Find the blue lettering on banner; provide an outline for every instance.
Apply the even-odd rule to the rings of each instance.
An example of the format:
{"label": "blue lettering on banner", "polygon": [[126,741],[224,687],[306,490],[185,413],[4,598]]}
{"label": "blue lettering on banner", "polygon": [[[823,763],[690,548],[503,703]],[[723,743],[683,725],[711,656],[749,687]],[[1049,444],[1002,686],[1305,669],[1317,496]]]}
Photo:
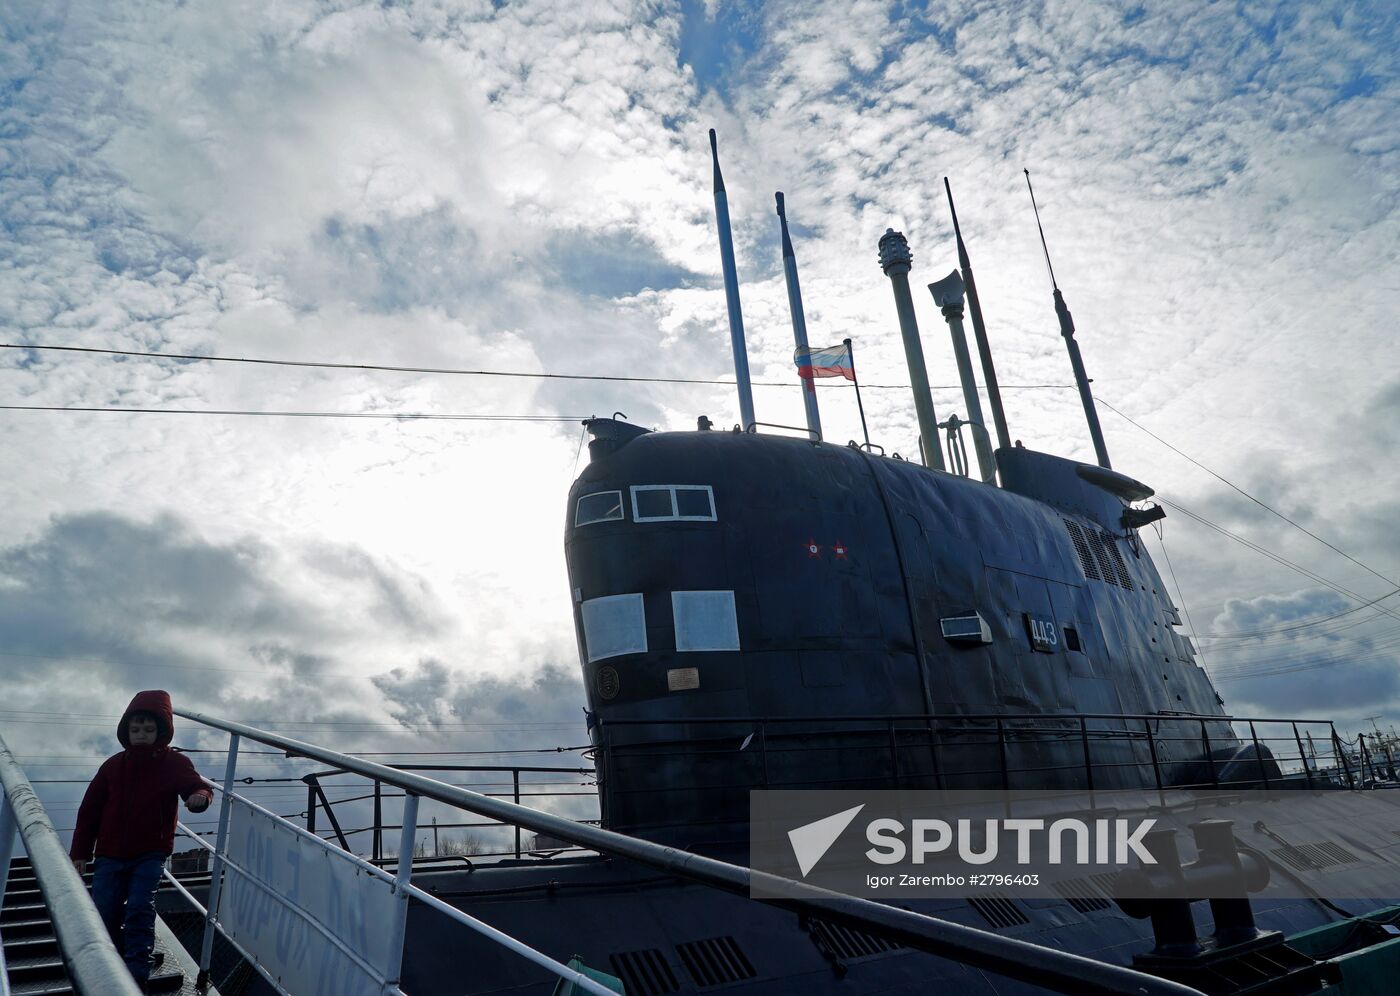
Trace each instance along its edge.
{"label": "blue lettering on banner", "polygon": [[[394,900],[392,885],[366,873],[350,861],[244,804],[235,803],[230,826],[228,875],[219,913],[220,923],[234,941],[259,962],[286,990],[309,996],[357,996],[380,993],[388,959],[389,939],[382,932],[370,933],[369,922],[390,922]],[[375,977],[324,935],[331,935],[378,973]]]}

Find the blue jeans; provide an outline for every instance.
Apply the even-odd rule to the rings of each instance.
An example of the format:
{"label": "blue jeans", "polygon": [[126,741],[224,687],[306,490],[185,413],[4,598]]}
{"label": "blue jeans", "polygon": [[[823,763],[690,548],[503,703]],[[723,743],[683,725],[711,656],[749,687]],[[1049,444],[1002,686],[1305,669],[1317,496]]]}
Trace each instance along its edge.
{"label": "blue jeans", "polygon": [[149,977],[155,937],[155,892],[161,877],[166,856],[163,852],[153,852],[129,859],[99,857],[95,859],[91,891],[93,901],[135,981],[143,986]]}

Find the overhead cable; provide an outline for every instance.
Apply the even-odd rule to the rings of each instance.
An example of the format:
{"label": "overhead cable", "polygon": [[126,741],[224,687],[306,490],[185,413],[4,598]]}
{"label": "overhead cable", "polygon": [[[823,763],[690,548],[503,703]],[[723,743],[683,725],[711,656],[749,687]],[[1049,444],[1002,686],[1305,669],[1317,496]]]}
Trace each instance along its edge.
{"label": "overhead cable", "polygon": [[1098,399],[1101,404],[1120,417],[1249,500],[1376,577],[1395,587],[1400,587],[1400,583],[1375,570],[1351,555],[1277,510],[1193,457],[1178,448],[1102,399]]}
{"label": "overhead cable", "polygon": [[[507,371],[499,370],[293,360],[111,349],[92,347],[0,343],[0,348],[11,349],[56,351],[170,360],[235,363],[323,369],[414,373],[442,375],[545,379],[559,380],[678,384],[734,387],[734,380],[619,375],[581,374],[531,371]],[[1028,384],[1024,385],[1000,385],[1004,389],[1071,389],[1075,385],[1059,384]],[[861,384],[867,389],[909,390],[909,385],[890,384]],[[792,388],[797,382],[792,381],[775,382],[753,382],[754,386]],[[938,390],[959,390],[961,385],[934,385]]]}
{"label": "overhead cable", "polygon": [[330,412],[167,408],[21,405],[0,405],[0,410],[53,411],[108,413],[173,414],[235,416],[269,416],[311,418],[372,418],[402,420],[444,420],[538,422],[561,423],[582,421],[586,416],[456,414],[390,412]]}

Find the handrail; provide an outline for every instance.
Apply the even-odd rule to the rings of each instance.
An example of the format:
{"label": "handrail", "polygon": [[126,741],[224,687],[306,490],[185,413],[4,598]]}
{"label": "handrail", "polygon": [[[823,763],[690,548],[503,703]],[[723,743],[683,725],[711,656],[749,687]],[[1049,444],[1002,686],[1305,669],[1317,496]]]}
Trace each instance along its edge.
{"label": "handrail", "polygon": [[[949,777],[969,788],[968,779],[1000,777],[1001,788],[1009,788],[1011,776],[1037,776],[1051,771],[1081,777],[1092,793],[1099,771],[1112,777],[1124,772],[1160,789],[1240,788],[1260,782],[1268,789],[1273,778],[1315,784],[1313,775],[1320,775],[1323,786],[1335,786],[1332,769],[1321,769],[1302,747],[1299,727],[1322,726],[1335,741],[1335,727],[1331,720],[1267,719],[1184,713],[915,713],[891,716],[735,716],[620,718],[595,724],[597,757],[611,772],[620,758],[688,757],[726,749],[731,739],[758,742],[763,778],[669,787],[619,785],[617,778],[603,780],[608,796],[783,787],[839,787],[831,777],[770,780],[769,757],[832,749],[883,752],[888,764],[879,777],[900,780],[900,753],[931,751],[933,768],[913,775],[919,785],[931,778],[940,790]],[[1046,741],[1064,743],[1076,738],[1081,746],[1078,761],[1046,765],[1028,764],[1022,755],[1013,764],[1010,749]],[[1162,743],[1191,743],[1193,738],[1171,735],[1199,727],[1198,754],[1165,758],[1157,748]],[[975,750],[972,765],[953,763],[956,751]],[[1101,744],[1113,749],[1120,743],[1133,749],[1104,755],[1090,748]],[[989,748],[997,751],[994,767],[978,766]],[[1210,772],[1207,782],[1185,780],[1203,766]],[[1210,738],[1210,726],[1225,725],[1231,736]],[[1285,728],[1287,735],[1270,737],[1264,727]],[[1357,755],[1362,767],[1377,768],[1373,759]],[[823,742],[807,746],[814,726]],[[1267,764],[1277,764],[1279,775],[1271,775]],[[1252,742],[1253,753],[1246,756],[1241,749]],[[1300,752],[1294,758],[1287,752],[1295,746]],[[1347,760],[1334,750],[1344,769]],[[1361,786],[1374,787],[1374,776]]]}
{"label": "handrail", "polygon": [[[180,832],[211,855],[209,905],[199,904],[179,882],[175,888],[204,919],[204,936],[197,987],[209,984],[210,957],[215,932],[222,934],[279,994],[288,991],[258,960],[258,955],[229,934],[217,917],[224,866],[231,869],[272,901],[308,920],[311,928],[356,967],[384,986],[383,996],[404,996],[399,984],[407,906],[410,897],[443,913],[572,984],[578,990],[600,996],[612,996],[612,990],[567,966],[424,892],[408,881],[413,871],[413,859],[398,864],[398,874],[390,874],[347,849],[340,849],[234,791],[234,766],[241,734],[230,734],[229,761],[222,784],[206,781],[224,799],[220,806],[220,833],[214,846],[184,824],[176,824]],[[392,887],[393,905],[389,959],[382,974],[326,927],[313,921],[306,908],[272,890],[251,871],[227,858],[229,800],[235,800],[295,835]],[[419,797],[408,794],[398,852],[412,855]]]}
{"label": "handrail", "polygon": [[797,898],[752,899],[792,911],[867,929],[916,949],[999,974],[1066,993],[1134,993],[1185,996],[1199,991],[1145,973],[862,899],[845,896],[758,871],[580,823],[501,800],[232,721],[221,720],[178,708],[177,716],[397,786],[416,795],[510,823],[607,854],[623,857],[670,874],[748,897],[754,885]]}
{"label": "handrail", "polygon": [[[396,912],[406,910],[406,897],[410,896],[568,981],[581,991],[606,996],[611,996],[611,990],[592,979],[474,917],[445,903],[408,882],[413,860],[397,863],[397,874],[391,875],[373,863],[347,851],[340,851],[319,837],[298,827],[228,788],[210,783],[226,799],[234,799],[265,817],[286,827],[295,835],[320,847],[355,866],[361,871],[391,885],[397,898],[405,901],[396,903]],[[406,833],[401,836],[400,853],[411,853],[412,829],[416,822],[417,797],[409,795],[416,816],[405,820]],[[230,942],[243,953],[251,965],[281,993],[283,987],[236,941],[229,937]],[[219,848],[204,841],[182,824],[180,830],[200,847],[211,853],[216,861],[220,858]],[[364,966],[359,956],[345,951],[344,945],[321,927],[312,925],[354,961]],[[211,923],[217,922],[183,887],[177,885],[183,895]],[[385,994],[403,995],[396,981],[386,984]],[[402,940],[404,922],[400,920],[393,929]],[[233,868],[247,876],[247,871],[231,864]],[[401,943],[397,953],[402,957]]]}
{"label": "handrail", "polygon": [[811,438],[807,441],[817,444],[823,442],[822,434],[819,430],[808,427],[803,427],[783,424],[758,421],[752,421],[744,429],[744,433],[757,435],[757,426],[786,429],[807,433]]}
{"label": "handrail", "polygon": [[[349,850],[348,837],[361,832],[372,832],[372,861],[379,861],[382,857],[382,831],[397,827],[383,822],[381,812],[382,794],[379,780],[374,780],[374,791],[370,795],[330,800],[320,785],[320,778],[351,773],[334,768],[307,773],[299,779],[308,786],[308,799],[305,813],[306,829],[315,832],[317,807],[323,807],[341,847]],[[596,775],[595,769],[579,767],[513,765],[466,765],[423,763],[385,765],[399,771],[438,771],[459,773],[508,772],[512,775],[512,791],[508,796],[516,803],[520,803],[522,785],[529,789],[531,783],[521,783],[521,774],[560,773],[583,775]],[[351,831],[342,830],[332,804],[361,801],[373,798],[374,821],[371,826]],[[514,857],[520,858],[523,852],[519,827],[515,831]],[[444,829],[467,827],[500,826],[499,821],[487,824],[444,825]],[[551,792],[534,794],[559,797],[569,793]],[[493,797],[506,797],[507,793],[484,793]]]}
{"label": "handrail", "polygon": [[49,910],[61,955],[70,978],[79,992],[109,996],[139,996],[141,991],[115,948],[101,918],[29,780],[4,741],[0,737],[0,780],[33,868],[45,906]]}
{"label": "handrail", "polygon": [[883,723],[891,721],[964,720],[983,720],[993,722],[997,720],[1076,721],[1080,719],[1108,720],[1113,719],[1131,720],[1248,722],[1269,723],[1299,723],[1331,726],[1332,720],[1249,717],[1181,712],[1159,713],[1043,713],[923,713],[834,716],[755,716],[751,715],[727,717],[669,717],[654,719],[628,718],[612,718],[602,722],[612,725],[674,725],[747,722],[752,723],[877,721]]}

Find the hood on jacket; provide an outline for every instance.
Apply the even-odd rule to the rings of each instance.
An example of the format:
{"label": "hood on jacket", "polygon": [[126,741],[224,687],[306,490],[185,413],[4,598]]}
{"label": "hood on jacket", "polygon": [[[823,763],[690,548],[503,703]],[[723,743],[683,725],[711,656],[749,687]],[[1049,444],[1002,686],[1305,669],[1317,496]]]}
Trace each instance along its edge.
{"label": "hood on jacket", "polygon": [[130,748],[128,729],[130,715],[134,712],[145,712],[153,715],[157,722],[157,738],[155,746],[160,747],[168,746],[173,738],[173,707],[169,693],[163,690],[145,690],[137,693],[122,715],[117,730],[117,737],[123,748]]}

